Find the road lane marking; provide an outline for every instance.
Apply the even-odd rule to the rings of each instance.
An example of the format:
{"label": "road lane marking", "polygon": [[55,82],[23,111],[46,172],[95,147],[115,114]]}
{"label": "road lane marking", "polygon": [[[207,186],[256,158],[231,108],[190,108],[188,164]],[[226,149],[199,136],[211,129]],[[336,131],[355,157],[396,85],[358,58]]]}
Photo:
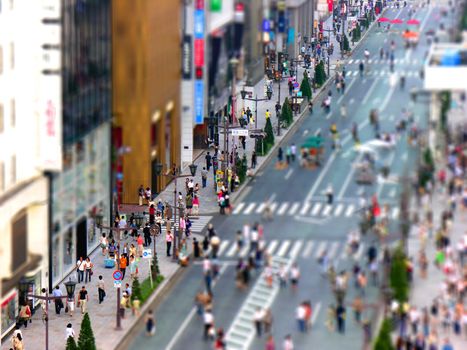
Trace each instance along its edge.
{"label": "road lane marking", "polygon": [[366,104],[366,103],[368,100],[375,87],[376,83],[377,85],[378,80],[375,79],[370,87],[367,91],[366,96],[365,94],[363,101],[362,99],[362,104]]}
{"label": "road lane marking", "polygon": [[[394,162],[396,151],[394,150],[393,149],[392,153],[389,158],[388,163],[389,168],[391,168],[393,162]],[[379,198],[381,194],[383,188],[385,184],[385,182],[381,183],[378,183],[378,187],[377,196]]]}
{"label": "road lane marking", "polygon": [[395,87],[392,87],[386,95],[385,99],[380,107],[380,111],[384,111],[395,90]]}
{"label": "road lane marking", "polygon": [[328,257],[331,259],[333,259],[336,253],[339,246],[339,242],[332,242],[331,246],[328,252]]}
{"label": "road lane marking", "polygon": [[329,216],[330,213],[332,209],[332,205],[326,205],[326,206],[323,211],[322,215],[325,216]]}
{"label": "road lane marking", "polygon": [[309,192],[306,197],[306,201],[310,201],[320,184],[336,157],[336,153],[334,151],[329,158],[326,164]]}
{"label": "road lane marking", "polygon": [[325,251],[326,242],[322,241],[319,245],[317,249],[315,254],[315,258],[317,258],[321,255],[323,251]]}
{"label": "road lane marking", "polygon": [[334,212],[334,216],[336,216],[336,217],[340,215],[344,208],[344,205],[341,203],[339,203]]}
{"label": "road lane marking", "polygon": [[[178,328],[176,332],[172,337],[170,342],[166,345],[166,350],[172,350],[172,349],[188,325],[191,321],[197,310],[196,307],[193,307],[182,323]],[[222,265],[222,266],[219,271],[219,277],[223,274],[227,268],[229,266],[227,265]],[[220,279],[221,278],[216,278],[212,283],[212,287],[216,287],[215,286]]]}
{"label": "road lane marking", "polygon": [[304,136],[308,134],[309,130],[307,129],[306,128],[303,132],[303,135],[301,136]]}
{"label": "road lane marking", "polygon": [[340,96],[337,102],[339,104],[340,104],[342,100],[347,93],[350,89],[351,87],[357,79],[353,78],[355,79],[352,79],[352,80],[348,86],[346,86],[345,91],[345,93]]}
{"label": "road lane marking", "polygon": [[352,204],[350,205],[349,205],[345,213],[346,218],[347,217],[350,217],[352,214],[354,210],[355,206]]}
{"label": "road lane marking", "polygon": [[237,205],[236,206],[233,212],[234,215],[239,214],[241,210],[242,210],[245,205],[245,204],[246,203],[242,202]]}
{"label": "road lane marking", "polygon": [[289,169],[285,176],[285,180],[288,180],[292,174],[294,170],[293,169]]}
{"label": "road lane marking", "polygon": [[278,240],[274,240],[268,245],[267,252],[271,255],[273,253],[278,244]]}
{"label": "road lane marking", "polygon": [[313,208],[311,212],[312,217],[313,216],[316,216],[320,210],[322,206],[322,203],[316,203]]}
{"label": "road lane marking", "polygon": [[263,211],[266,205],[266,202],[262,202],[256,210],[256,213],[259,214]]}
{"label": "road lane marking", "polygon": [[256,204],[257,203],[253,202],[252,203],[251,202],[245,210],[244,213],[245,215],[249,215],[253,210],[255,208]]}
{"label": "road lane marking", "polygon": [[308,241],[302,254],[303,259],[304,258],[308,258],[310,256],[312,249],[314,245],[314,241]]}
{"label": "road lane marking", "polygon": [[286,211],[289,205],[289,203],[287,202],[283,202],[285,203],[282,203],[277,212],[276,215],[284,215],[284,214]]}
{"label": "road lane marking", "polygon": [[363,253],[365,245],[365,243],[360,243],[359,249],[358,250],[356,254],[355,255],[355,259],[358,260],[359,260]]}
{"label": "road lane marking", "polygon": [[306,214],[308,211],[310,207],[310,203],[309,202],[305,202],[301,210],[300,211],[300,215],[306,215]]}
{"label": "road lane marking", "polygon": [[321,128],[319,128],[315,131],[314,135],[316,136],[320,134],[321,132]]}
{"label": "road lane marking", "polygon": [[229,241],[228,240],[224,240],[222,241],[217,254],[219,255],[217,256],[220,256],[228,246],[229,245]]}
{"label": "road lane marking", "polygon": [[288,215],[294,215],[299,208],[301,203],[299,202],[295,202],[290,209],[288,213]]}
{"label": "road lane marking", "polygon": [[330,119],[332,115],[332,112],[329,112],[326,117],[326,119]]}
{"label": "road lane marking", "polygon": [[321,308],[321,302],[318,302],[314,308],[312,317],[311,322],[313,326],[315,324],[319,313]]}
{"label": "road lane marking", "polygon": [[294,242],[294,244],[289,254],[289,256],[293,259],[295,259],[297,257],[300,250],[303,244],[303,241],[301,240]]}
{"label": "road lane marking", "polygon": [[[347,174],[345,180],[341,189],[339,192],[337,199],[340,200],[344,195],[346,190],[349,185],[351,180],[353,179],[356,168],[355,166],[352,166],[350,171]],[[355,162],[356,162],[357,165],[360,161],[362,157],[362,154],[359,154]]]}
{"label": "road lane marking", "polygon": [[392,188],[390,192],[389,193],[389,197],[394,198],[396,195],[396,188]]}
{"label": "road lane marking", "polygon": [[348,64],[352,64],[353,63],[353,59],[349,60]]}
{"label": "road lane marking", "polygon": [[239,253],[239,257],[243,257],[242,258],[246,257],[250,249],[250,248],[249,244],[245,244],[245,245]]}
{"label": "road lane marking", "polygon": [[232,245],[228,251],[227,251],[226,255],[227,257],[231,257],[234,256],[234,255],[237,250],[237,244],[232,244]]}
{"label": "road lane marking", "polygon": [[285,254],[290,245],[291,242],[288,240],[284,240],[286,241],[283,241],[276,255],[283,257]]}
{"label": "road lane marking", "polygon": [[275,210],[278,205],[278,203],[274,202],[272,204],[271,202],[270,208],[271,214],[274,213]]}
{"label": "road lane marking", "polygon": [[353,99],[352,97],[349,102],[349,104],[353,104],[355,101],[354,97]]}
{"label": "road lane marking", "polygon": [[392,213],[391,215],[392,219],[396,219],[398,217],[399,213],[399,209],[400,208],[397,207],[393,208]]}

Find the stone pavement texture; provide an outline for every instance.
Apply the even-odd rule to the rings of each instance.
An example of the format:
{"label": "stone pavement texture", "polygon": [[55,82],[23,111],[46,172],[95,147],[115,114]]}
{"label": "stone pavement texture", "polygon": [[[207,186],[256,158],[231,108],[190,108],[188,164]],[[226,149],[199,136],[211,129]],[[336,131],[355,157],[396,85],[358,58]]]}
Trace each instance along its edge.
{"label": "stone pavement texture", "polygon": [[[125,317],[122,321],[122,331],[115,330],[116,320],[117,289],[113,285],[112,273],[117,268],[104,268],[104,256],[99,248],[89,256],[94,265],[94,273],[92,277],[92,282],[76,284],[75,297],[84,284],[88,292],[89,300],[87,307],[90,316],[97,347],[100,350],[113,350],[120,343],[121,339],[129,329],[138,319],[131,314],[130,308],[125,311]],[[76,306],[72,318],[62,310],[61,315],[56,315],[54,305],[52,301],[49,305],[49,349],[56,350],[65,349],[66,341],[65,331],[67,324],[71,323],[78,339],[82,317],[80,310]],[[32,350],[45,349],[45,325],[41,319],[41,310],[37,310],[28,328],[21,328],[24,341],[25,349]],[[179,268],[178,264],[173,262],[171,258],[165,256],[165,239],[162,235],[157,238],[156,245],[160,271],[165,278],[152,297],[153,300],[160,292]],[[106,297],[103,303],[99,305],[98,300],[97,283],[99,275],[102,275],[105,282]],[[148,260],[141,258],[138,265],[140,283],[149,276]],[[122,284],[122,288],[127,283],[132,284],[128,267]],[[0,349],[7,350],[11,347],[11,339],[7,338]],[[130,236],[121,243],[136,243]],[[75,272],[68,276],[76,282],[77,277]],[[63,295],[67,295],[63,283],[60,287]],[[150,298],[144,305],[151,305]],[[191,239],[187,247],[191,250]],[[193,235],[199,239],[199,235]]]}

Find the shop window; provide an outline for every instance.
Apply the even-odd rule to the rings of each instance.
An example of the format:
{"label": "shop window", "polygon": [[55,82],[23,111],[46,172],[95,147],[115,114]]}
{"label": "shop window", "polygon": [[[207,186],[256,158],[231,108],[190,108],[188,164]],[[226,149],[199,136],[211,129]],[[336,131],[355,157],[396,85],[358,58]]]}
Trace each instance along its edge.
{"label": "shop window", "polygon": [[28,253],[27,246],[27,215],[26,211],[19,213],[13,222],[11,231],[12,235],[12,246],[11,263],[12,271],[15,271],[20,268],[23,264],[27,262]]}
{"label": "shop window", "polygon": [[168,168],[171,168],[173,161],[171,157],[172,143],[172,112],[168,112],[166,113],[165,122],[165,162]]}
{"label": "shop window", "polygon": [[70,227],[70,229],[68,229],[64,235],[63,244],[63,262],[64,270],[65,270],[70,266],[73,264],[74,249],[73,238],[73,231]]}
{"label": "shop window", "polygon": [[88,241],[87,243],[89,248],[91,248],[95,245],[96,237],[96,233],[95,218],[90,217],[88,220],[88,225],[87,229],[88,237]]}
{"label": "shop window", "polygon": [[5,300],[1,305],[1,334],[4,334],[8,330],[15,325],[16,321],[16,312],[18,308],[17,299],[17,294],[13,293],[7,298]]}

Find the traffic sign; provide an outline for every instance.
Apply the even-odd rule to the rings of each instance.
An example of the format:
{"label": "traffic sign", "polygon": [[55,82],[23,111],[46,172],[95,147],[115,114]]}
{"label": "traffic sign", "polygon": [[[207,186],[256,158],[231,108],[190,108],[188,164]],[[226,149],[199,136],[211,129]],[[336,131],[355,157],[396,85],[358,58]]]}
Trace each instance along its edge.
{"label": "traffic sign", "polygon": [[114,287],[117,288],[121,288],[122,286],[122,281],[120,280],[114,280]]}
{"label": "traffic sign", "polygon": [[248,136],[248,129],[232,129],[231,132],[232,136]]}
{"label": "traffic sign", "polygon": [[148,259],[152,258],[152,253],[151,249],[145,249],[143,252],[143,258]]}
{"label": "traffic sign", "polygon": [[118,270],[117,270],[115,271],[114,271],[112,276],[115,281],[119,281],[122,280],[123,276],[122,272]]}

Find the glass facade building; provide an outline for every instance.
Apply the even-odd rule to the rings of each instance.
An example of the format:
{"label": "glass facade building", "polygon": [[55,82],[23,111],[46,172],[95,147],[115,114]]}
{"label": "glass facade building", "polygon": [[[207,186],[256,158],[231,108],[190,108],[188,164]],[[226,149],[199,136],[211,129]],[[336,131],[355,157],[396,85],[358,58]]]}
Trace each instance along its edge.
{"label": "glass facade building", "polygon": [[110,221],[110,167],[111,119],[112,115],[111,108],[111,0],[61,0],[62,8],[62,95],[63,147],[63,171],[54,176],[52,183],[52,201],[51,264],[50,283],[55,286],[72,270],[77,259],[81,256],[86,257],[98,244],[99,230],[96,226],[98,221],[107,226]]}

